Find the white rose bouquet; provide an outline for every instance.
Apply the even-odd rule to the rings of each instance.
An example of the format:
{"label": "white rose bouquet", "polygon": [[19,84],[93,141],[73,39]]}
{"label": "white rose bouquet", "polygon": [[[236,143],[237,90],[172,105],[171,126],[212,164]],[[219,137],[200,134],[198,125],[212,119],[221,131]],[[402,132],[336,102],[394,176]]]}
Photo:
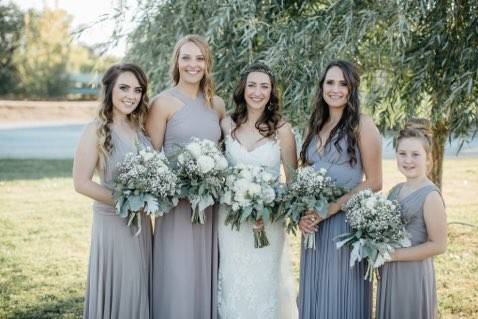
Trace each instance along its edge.
{"label": "white rose bouquet", "polygon": [[352,232],[337,236],[336,240],[338,249],[346,245],[352,248],[350,259],[350,267],[353,267],[355,263],[365,259],[367,263],[367,271],[364,278],[371,280],[373,272],[385,262],[390,259],[390,254],[394,249],[404,247],[409,247],[411,243],[405,230],[403,221],[401,217],[399,202],[388,200],[381,194],[376,194],[368,190],[364,190],[353,195],[343,207],[346,214],[347,223],[351,226]]}
{"label": "white rose bouquet", "polygon": [[[299,168],[296,172],[294,179],[287,187],[282,197],[281,214],[288,219],[287,228],[288,232],[296,233],[300,219],[304,216],[314,211],[318,213],[324,219],[327,215],[329,203],[335,200],[346,193],[344,189],[336,186],[330,177],[327,176],[327,170],[323,168],[317,171],[312,167],[307,167]],[[306,234],[304,238],[304,244],[306,248],[311,248],[315,249],[315,234]]]}
{"label": "white rose bouquet", "polygon": [[177,173],[181,189],[181,197],[188,199],[192,206],[193,211],[191,220],[193,224],[205,224],[205,215],[204,210],[208,207],[214,204],[215,200],[219,200],[222,188],[224,184],[228,166],[228,162],[218,148],[216,143],[209,140],[201,140],[194,138],[191,142],[184,147],[179,153],[177,157]]}
{"label": "white rose bouquet", "polygon": [[140,212],[143,211],[148,215],[153,214],[161,216],[177,205],[179,198],[179,189],[177,186],[177,178],[173,171],[169,168],[167,158],[161,153],[157,152],[149,147],[141,150],[138,145],[138,152],[126,154],[124,158],[117,166],[117,174],[114,179],[114,198],[116,213],[123,218],[127,218],[129,227],[135,222],[138,227],[137,235],[141,230]]}
{"label": "white rose bouquet", "polygon": [[[223,193],[221,197],[221,203],[228,206],[227,215],[225,225],[231,224],[231,228],[239,230],[242,223],[247,222],[251,222],[255,224],[258,221],[275,221],[277,217],[277,201],[278,177],[271,174],[263,167],[250,165],[239,165],[229,169],[229,171]],[[255,248],[261,248],[269,245],[265,230],[265,225],[258,226],[253,226],[253,231]]]}

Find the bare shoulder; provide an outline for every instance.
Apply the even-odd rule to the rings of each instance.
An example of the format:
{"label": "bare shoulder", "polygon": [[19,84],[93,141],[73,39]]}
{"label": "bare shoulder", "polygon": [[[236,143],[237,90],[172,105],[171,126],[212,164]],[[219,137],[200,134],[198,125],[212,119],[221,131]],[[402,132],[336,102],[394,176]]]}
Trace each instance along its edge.
{"label": "bare shoulder", "polygon": [[278,124],[278,131],[279,138],[284,137],[288,137],[292,135],[293,135],[293,129],[291,125],[291,124],[284,120],[281,120]]}
{"label": "bare shoulder", "polygon": [[96,139],[97,135],[97,132],[100,125],[100,123],[96,119],[92,121],[88,123],[87,123],[83,129],[82,135],[83,137],[92,138]]}
{"label": "bare shoulder", "polygon": [[365,140],[376,139],[381,140],[381,136],[379,131],[372,118],[369,116],[365,114],[361,114],[360,116],[359,129],[360,138]]}
{"label": "bare shoulder", "polygon": [[438,209],[444,209],[444,204],[443,199],[441,195],[438,191],[432,191],[426,196],[424,204],[425,209],[429,208],[434,211]]}
{"label": "bare shoulder", "polygon": [[226,114],[222,119],[220,122],[221,127],[223,131],[223,132],[227,133],[233,128],[235,124],[230,116],[231,115]]}
{"label": "bare shoulder", "polygon": [[216,95],[212,99],[212,105],[213,109],[217,112],[221,120],[222,119],[224,118],[226,113],[225,108],[225,104],[224,100],[220,97]]}

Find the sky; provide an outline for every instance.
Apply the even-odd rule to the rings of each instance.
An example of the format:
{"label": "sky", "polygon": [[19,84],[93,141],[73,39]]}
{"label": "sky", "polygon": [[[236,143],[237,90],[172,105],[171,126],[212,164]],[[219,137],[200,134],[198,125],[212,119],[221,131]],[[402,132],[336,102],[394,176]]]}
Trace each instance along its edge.
{"label": "sky", "polygon": [[[41,11],[46,6],[49,8],[58,8],[67,11],[73,18],[72,24],[73,30],[82,25],[91,25],[98,21],[102,16],[113,13],[113,9],[121,2],[132,5],[135,1],[129,0],[12,0],[23,10],[34,8]],[[105,21],[90,28],[82,33],[78,41],[90,45],[105,42],[110,36],[114,28],[112,21]],[[123,56],[126,51],[126,45],[125,41],[121,41],[116,47],[107,52],[118,56]],[[128,22],[127,29],[132,30],[134,25]]]}

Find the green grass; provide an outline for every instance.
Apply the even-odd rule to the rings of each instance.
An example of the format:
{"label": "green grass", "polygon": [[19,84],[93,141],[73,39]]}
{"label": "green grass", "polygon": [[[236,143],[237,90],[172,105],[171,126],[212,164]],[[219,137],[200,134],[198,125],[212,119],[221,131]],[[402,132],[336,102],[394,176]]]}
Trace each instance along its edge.
{"label": "green grass", "polygon": [[[71,175],[71,160],[0,160],[0,318],[78,318],[82,316],[83,296],[85,287],[91,224],[91,200],[73,192]],[[449,247],[447,253],[438,257],[435,261],[440,312],[443,318],[474,318],[478,316],[478,228],[452,223],[449,227]],[[443,193],[446,201],[449,222],[461,222],[478,225],[478,159],[455,159],[445,161]],[[384,164],[384,191],[388,190],[401,179],[392,161],[386,160]],[[299,241],[294,237],[291,242],[296,279],[298,274]]]}

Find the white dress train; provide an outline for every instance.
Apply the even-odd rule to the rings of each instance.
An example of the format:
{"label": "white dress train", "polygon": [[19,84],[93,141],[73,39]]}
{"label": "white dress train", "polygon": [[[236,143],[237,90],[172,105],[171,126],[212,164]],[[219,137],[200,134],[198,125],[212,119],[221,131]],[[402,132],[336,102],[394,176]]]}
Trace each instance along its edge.
{"label": "white dress train", "polygon": [[[298,317],[295,294],[295,288],[292,273],[291,261],[284,227],[281,222],[274,223],[266,222],[265,229],[270,245],[259,249],[254,248],[253,229],[253,224],[251,223],[241,225],[240,231],[232,230],[230,225],[225,226],[225,207],[221,207],[218,218],[219,256],[218,297],[218,314],[220,319],[293,319]],[[280,175],[280,149],[278,143],[274,141],[267,141],[251,151],[246,149],[229,135],[225,137],[226,157],[231,165],[243,164],[263,166],[276,176]]]}

